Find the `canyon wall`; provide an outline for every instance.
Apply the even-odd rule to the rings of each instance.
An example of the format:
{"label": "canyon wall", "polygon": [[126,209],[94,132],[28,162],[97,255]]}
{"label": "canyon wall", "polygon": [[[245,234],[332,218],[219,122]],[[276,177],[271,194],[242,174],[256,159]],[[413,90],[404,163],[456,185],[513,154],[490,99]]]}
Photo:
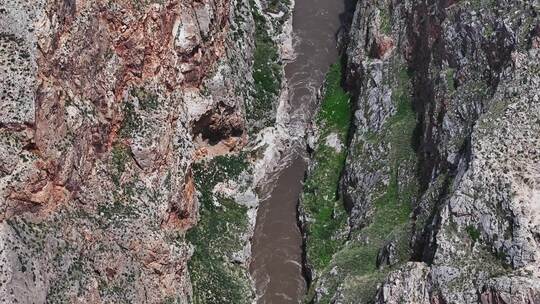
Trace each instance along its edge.
{"label": "canyon wall", "polygon": [[[363,1],[359,0],[348,33],[342,37],[345,59],[343,83],[352,95],[353,125],[347,144],[348,154],[339,184],[334,182],[334,191],[308,187],[303,196],[302,209],[308,207],[310,191],[316,194],[329,193],[323,199],[327,209],[303,212],[307,246],[307,263],[312,281],[308,300],[320,303],[540,303],[540,29],[540,3],[536,1],[452,1],[448,0],[398,1]],[[334,146],[327,138],[315,138],[312,170],[322,166],[316,151]],[[316,133],[323,134],[327,124],[316,121]]]}
{"label": "canyon wall", "polygon": [[[282,1],[216,0],[187,1],[181,0],[0,0],[0,302],[7,303],[251,303],[256,296],[247,269],[257,204],[290,136],[283,73],[283,59],[292,57],[290,2]],[[345,59],[331,68],[322,93],[320,108],[308,137],[311,160],[299,208],[301,226],[305,236],[305,268],[310,287],[307,298],[315,303],[540,303],[540,3],[536,1],[480,0],[358,1],[351,22],[339,36]]]}
{"label": "canyon wall", "polygon": [[[204,294],[206,288],[218,294],[220,286],[201,286],[197,265],[187,265],[191,257],[213,245],[206,234],[186,240],[185,234],[190,228],[209,221],[204,204],[214,203],[203,196],[234,197],[232,209],[240,202],[250,206],[238,210],[236,216],[247,222],[233,232],[238,248],[222,249],[208,265],[231,264],[243,287],[242,301],[249,302],[253,295],[246,268],[249,257],[249,241],[257,199],[253,191],[220,185],[223,194],[212,188],[209,194],[201,184],[201,168],[214,157],[233,158],[243,149],[242,169],[233,177],[242,179],[261,158],[271,159],[277,152],[258,144],[256,135],[262,128],[273,129],[278,98],[281,90],[281,52],[275,38],[289,18],[287,5],[239,0],[180,1],[176,0],[1,0],[0,5],[0,224],[0,300],[4,303],[212,303],[213,296]],[[216,200],[217,216],[225,228],[233,221]],[[251,179],[243,178],[245,187],[251,189],[259,185]],[[278,15],[269,19],[267,11]]]}

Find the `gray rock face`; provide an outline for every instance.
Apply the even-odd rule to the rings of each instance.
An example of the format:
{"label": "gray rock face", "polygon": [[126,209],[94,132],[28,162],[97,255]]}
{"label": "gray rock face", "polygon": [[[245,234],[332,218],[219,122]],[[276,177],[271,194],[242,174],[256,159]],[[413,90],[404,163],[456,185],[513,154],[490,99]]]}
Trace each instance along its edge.
{"label": "gray rock face", "polygon": [[383,83],[383,72],[387,71],[379,59],[372,62],[366,62],[369,72],[365,77],[360,87],[367,87],[364,97],[357,100],[357,109],[354,114],[355,123],[358,127],[352,139],[351,147],[358,146],[363,150],[357,158],[359,162],[349,162],[350,169],[346,169],[343,181],[345,200],[351,210],[351,220],[353,225],[360,226],[369,218],[370,203],[374,201],[373,190],[381,181],[388,181],[389,168],[381,165],[388,157],[389,149],[387,143],[371,141],[369,139],[371,135],[383,132],[383,127],[388,118],[396,111],[395,106],[392,100],[392,90],[389,84]]}
{"label": "gray rock face", "polygon": [[[540,302],[540,248],[538,211],[540,207],[540,158],[540,69],[539,2],[494,1],[489,3],[482,1],[360,1],[357,5],[346,46],[347,68],[347,86],[355,95],[355,128],[342,181],[342,194],[349,210],[350,238],[335,256],[329,267],[315,282],[316,299],[331,299],[336,303],[532,303]],[[402,222],[394,220],[395,230],[391,233],[379,228],[397,211],[409,213],[409,218]],[[405,200],[411,209],[407,211],[398,203]],[[404,238],[396,238],[396,230],[403,231]],[[412,121],[407,122],[407,111],[412,111]],[[405,156],[412,150],[411,159]],[[371,262],[371,267],[360,266]]]}
{"label": "gray rock face", "polygon": [[2,113],[0,123],[5,124],[25,123],[30,124],[34,123],[35,98],[37,83],[35,75],[37,67],[36,58],[36,25],[34,21],[42,16],[43,1],[38,1],[31,3],[24,1],[6,1],[0,1],[0,6],[3,10],[0,20],[0,26],[2,30],[0,37],[0,76],[2,80],[0,95],[1,102],[0,109]]}
{"label": "gray rock face", "polygon": [[429,275],[430,271],[429,267],[424,263],[410,262],[402,266],[401,271],[396,271],[389,274],[382,286],[378,291],[377,298],[378,303],[398,304],[401,303],[432,303],[430,296],[431,283]]}
{"label": "gray rock face", "polygon": [[[537,73],[530,72],[539,68],[538,49],[532,49],[525,53],[514,53],[511,70],[504,72],[499,86],[491,101],[492,105],[480,118],[473,129],[468,168],[459,173],[453,184],[453,188],[440,213],[440,228],[434,239],[436,243],[432,268],[443,294],[448,292],[450,301],[473,302],[477,300],[477,294],[486,290],[495,294],[500,287],[502,293],[520,303],[527,303],[526,299],[535,299],[540,291],[538,267],[539,260],[538,219],[537,211],[540,205],[537,188],[540,141],[539,131],[540,103],[535,101],[539,93],[536,83],[540,80]],[[449,269],[460,279],[463,287],[471,289],[470,296],[466,290],[445,288],[454,275],[449,275]],[[485,261],[485,255],[493,255]]]}

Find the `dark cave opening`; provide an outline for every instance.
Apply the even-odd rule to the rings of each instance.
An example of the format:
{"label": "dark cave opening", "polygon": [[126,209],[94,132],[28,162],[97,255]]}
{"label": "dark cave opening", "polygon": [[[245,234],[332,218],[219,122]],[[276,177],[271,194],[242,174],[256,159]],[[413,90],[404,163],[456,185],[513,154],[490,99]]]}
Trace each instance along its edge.
{"label": "dark cave opening", "polygon": [[236,108],[237,107],[227,105],[223,103],[219,103],[215,108],[209,110],[205,113],[197,120],[192,123],[192,131],[195,138],[200,135],[203,140],[207,141],[211,145],[215,145],[222,141],[232,137],[241,137],[244,133],[245,129],[245,125],[241,115]]}

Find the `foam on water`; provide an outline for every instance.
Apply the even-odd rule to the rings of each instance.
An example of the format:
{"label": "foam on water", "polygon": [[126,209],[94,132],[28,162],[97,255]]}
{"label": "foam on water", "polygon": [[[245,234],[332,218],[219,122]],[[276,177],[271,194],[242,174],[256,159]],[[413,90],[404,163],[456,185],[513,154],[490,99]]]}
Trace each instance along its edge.
{"label": "foam on water", "polygon": [[256,227],[252,243],[252,261],[250,270],[256,286],[259,304],[266,303],[278,304],[285,303],[300,303],[306,291],[307,286],[303,276],[302,261],[302,237],[297,224],[297,202],[302,189],[302,182],[306,168],[305,157],[305,137],[307,128],[315,109],[317,93],[324,80],[324,76],[330,65],[338,60],[335,38],[340,26],[340,15],[344,10],[344,2],[339,0],[296,0],[293,21],[295,57],[285,66],[285,75],[288,80],[289,94],[289,113],[290,119],[285,126],[292,140],[288,150],[281,158],[282,168],[268,197],[261,205],[258,211]]}

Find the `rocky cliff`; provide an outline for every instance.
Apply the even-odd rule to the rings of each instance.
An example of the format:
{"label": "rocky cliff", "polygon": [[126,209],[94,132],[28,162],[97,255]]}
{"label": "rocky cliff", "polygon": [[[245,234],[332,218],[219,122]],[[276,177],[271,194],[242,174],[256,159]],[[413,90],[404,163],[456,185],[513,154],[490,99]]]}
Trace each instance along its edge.
{"label": "rocky cliff", "polygon": [[[309,301],[320,303],[540,303],[540,107],[540,3],[536,1],[475,0],[467,1],[361,1],[357,3],[349,33],[343,37],[345,62],[343,83],[352,95],[353,125],[347,145],[348,152],[340,182],[333,182],[333,190],[307,186],[302,200],[307,246],[307,260],[312,279]],[[331,145],[327,136],[316,141],[309,180],[327,161],[320,157]],[[328,193],[319,199],[327,208],[310,208],[310,196]],[[315,124],[323,135],[328,124],[319,120]]]}
{"label": "rocky cliff", "polygon": [[[39,0],[1,0],[0,9],[0,302],[5,303],[185,303],[245,302],[252,297],[251,283],[245,268],[249,255],[249,239],[257,198],[252,189],[260,185],[249,174],[259,159],[271,160],[276,152],[255,135],[262,129],[271,134],[282,83],[281,52],[276,38],[289,18],[288,6],[279,3],[236,0],[183,1],[171,0]],[[201,274],[200,264],[209,273],[228,274],[220,280],[236,280],[238,288],[231,296],[222,286]],[[228,248],[212,248],[215,235],[198,233],[210,223],[217,234],[229,233]],[[218,162],[226,173],[200,169],[211,162]],[[215,172],[210,189],[199,181],[209,172]],[[197,228],[186,240],[186,232],[198,223]]]}

